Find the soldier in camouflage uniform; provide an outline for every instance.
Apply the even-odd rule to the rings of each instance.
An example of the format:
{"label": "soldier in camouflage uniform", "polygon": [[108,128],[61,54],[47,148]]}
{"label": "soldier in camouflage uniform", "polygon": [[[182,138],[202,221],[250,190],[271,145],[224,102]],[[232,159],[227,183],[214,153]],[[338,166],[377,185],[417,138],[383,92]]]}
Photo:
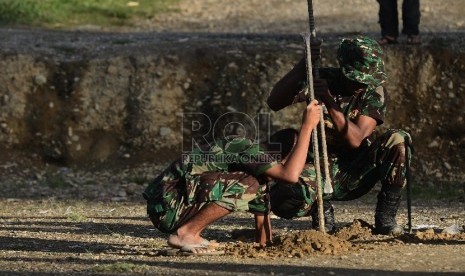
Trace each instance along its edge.
{"label": "soldier in camouflage uniform", "polygon": [[[196,148],[190,153],[175,161],[148,186],[143,195],[147,202],[147,212],[155,227],[161,231],[170,234],[168,241],[169,245],[182,251],[198,254],[208,254],[216,252],[210,247],[210,242],[202,238],[200,234],[208,225],[231,212],[238,211],[249,211],[248,203],[264,193],[264,185],[270,178],[286,182],[296,182],[305,164],[312,129],[318,124],[321,107],[316,100],[308,105],[303,114],[301,130],[292,152],[286,159],[286,162],[281,162],[260,145],[246,138],[232,137],[217,140],[211,145]],[[256,214],[258,232],[257,241],[264,244],[264,214]]]}
{"label": "soldier in camouflage uniform", "polygon": [[[380,234],[399,234],[404,230],[396,224],[395,217],[400,201],[402,188],[406,185],[406,156],[410,156],[411,148],[411,136],[404,130],[392,129],[376,137],[375,128],[383,123],[386,110],[386,92],[381,85],[386,79],[382,57],[382,50],[375,40],[360,35],[351,39],[343,39],[338,50],[338,60],[341,68],[320,68],[320,79],[314,79],[315,97],[324,104],[324,120],[326,132],[330,171],[334,193],[324,195],[325,226],[327,230],[334,230],[334,219],[333,208],[328,200],[351,200],[366,194],[379,180],[383,186],[378,198],[375,216],[375,231]],[[313,204],[316,198],[315,171],[312,162],[308,162],[299,180],[300,185],[295,185],[285,191],[285,185],[280,185],[272,194],[272,210],[279,215],[288,218],[311,214],[314,228],[318,223],[318,213]],[[307,87],[305,59],[301,61],[277,83],[269,95],[268,104],[272,110],[277,111],[291,104],[305,100],[304,92]],[[312,60],[319,52],[318,43],[312,43]]]}

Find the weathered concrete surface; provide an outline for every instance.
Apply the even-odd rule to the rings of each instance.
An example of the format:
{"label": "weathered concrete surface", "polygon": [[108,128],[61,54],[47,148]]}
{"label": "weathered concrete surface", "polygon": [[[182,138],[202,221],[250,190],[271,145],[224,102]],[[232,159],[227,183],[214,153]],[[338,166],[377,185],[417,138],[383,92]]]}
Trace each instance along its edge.
{"label": "weathered concrete surface", "polygon": [[[170,33],[111,34],[74,32],[53,32],[38,30],[0,29],[0,143],[5,156],[18,151],[45,161],[69,165],[131,157],[132,162],[151,160],[162,164],[181,151],[183,123],[186,113],[206,113],[214,121],[227,112],[240,112],[255,118],[258,113],[270,113],[272,129],[299,125],[301,104],[279,112],[271,112],[264,102],[272,86],[303,53],[303,43],[298,35],[213,35]],[[417,48],[401,44],[386,48],[386,67],[389,79],[386,86],[390,94],[388,118],[383,128],[404,128],[412,131],[416,153],[414,168],[419,181],[464,182],[462,161],[465,157],[464,89],[465,55],[463,36],[456,33],[424,37],[425,43]],[[340,35],[323,37],[323,65],[336,65],[334,55]],[[240,113],[233,113],[231,118],[241,118]]]}

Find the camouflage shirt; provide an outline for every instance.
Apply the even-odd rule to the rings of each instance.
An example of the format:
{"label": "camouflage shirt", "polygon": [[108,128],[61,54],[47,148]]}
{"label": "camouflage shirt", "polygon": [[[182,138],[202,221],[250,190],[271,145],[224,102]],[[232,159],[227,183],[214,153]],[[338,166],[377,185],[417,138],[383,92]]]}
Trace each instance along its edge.
{"label": "camouflage shirt", "polygon": [[195,149],[190,153],[183,156],[183,162],[189,169],[190,174],[194,175],[198,175],[205,172],[218,171],[229,172],[242,171],[257,177],[277,163],[274,157],[266,152],[263,146],[249,139],[240,137],[232,136],[216,141],[210,145],[199,147]]}
{"label": "camouflage shirt", "polygon": [[[344,77],[340,68],[320,68],[320,77],[328,82],[328,87],[336,103],[338,103],[347,119],[354,121],[358,116],[362,115],[370,117],[376,120],[377,125],[381,125],[384,121],[386,109],[386,99],[385,90],[380,86],[376,88],[369,85],[365,92],[354,95],[345,95],[343,91],[342,80]],[[342,156],[340,155],[350,156],[355,151],[347,146],[341,135],[337,132],[326,108],[323,106],[326,134],[326,138],[329,154],[335,156]],[[366,139],[372,141],[374,137],[371,136]]]}
{"label": "camouflage shirt", "polygon": [[[251,193],[254,198],[257,188],[253,182],[265,183],[266,179],[262,177],[263,173],[277,163],[272,156],[265,152],[263,147],[249,139],[234,137],[229,138],[196,149],[174,162],[153,181],[149,185],[143,193],[144,198],[149,202],[149,208],[155,212],[162,212],[167,209],[174,208],[180,198],[184,198],[187,204],[211,201],[222,201],[227,188],[229,193],[236,193],[232,197],[237,199],[242,198],[245,202],[234,203],[230,205],[246,205],[251,198],[242,194]],[[212,175],[216,173],[218,181],[210,183],[202,180],[204,175]],[[245,209],[237,206],[229,209]]]}

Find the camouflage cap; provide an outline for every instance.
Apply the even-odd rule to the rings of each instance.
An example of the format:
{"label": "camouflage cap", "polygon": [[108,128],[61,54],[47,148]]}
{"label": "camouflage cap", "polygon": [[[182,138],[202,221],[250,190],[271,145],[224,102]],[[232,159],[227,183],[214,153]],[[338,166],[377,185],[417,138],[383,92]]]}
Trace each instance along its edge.
{"label": "camouflage cap", "polygon": [[384,71],[384,63],[382,59],[383,52],[379,44],[374,40],[370,38],[362,36],[356,36],[355,38],[349,39],[343,39],[338,49],[337,58],[343,73],[348,79],[371,86],[378,87],[388,78]]}

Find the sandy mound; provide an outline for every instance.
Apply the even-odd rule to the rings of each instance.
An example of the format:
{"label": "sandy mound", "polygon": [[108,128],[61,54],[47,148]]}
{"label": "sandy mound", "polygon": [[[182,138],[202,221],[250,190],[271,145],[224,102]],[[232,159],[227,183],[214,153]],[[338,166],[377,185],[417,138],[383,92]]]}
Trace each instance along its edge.
{"label": "sandy mound", "polygon": [[301,257],[314,254],[337,255],[341,253],[350,251],[357,250],[358,246],[349,241],[353,239],[367,236],[371,236],[371,230],[368,224],[356,220],[351,225],[342,228],[334,235],[324,234],[318,231],[313,230],[292,232],[284,235],[273,238],[273,244],[265,248],[261,248],[258,244],[252,243],[244,243],[240,241],[226,246],[226,252],[239,257]]}
{"label": "sandy mound", "polygon": [[461,241],[465,241],[465,233],[453,234],[442,233],[431,229],[422,230],[417,231],[413,234],[405,234],[397,237],[378,235],[372,234],[373,226],[362,220],[354,220],[350,225],[340,228],[334,235],[324,234],[320,232],[312,230],[291,232],[274,238],[272,244],[264,248],[255,243],[251,243],[243,242],[243,236],[238,236],[242,240],[235,243],[226,244],[225,249],[226,253],[236,257],[257,258],[292,257],[299,258],[310,255],[338,255],[353,251],[373,249],[376,247],[391,246],[398,244],[412,243],[416,244],[425,243],[447,243]]}

